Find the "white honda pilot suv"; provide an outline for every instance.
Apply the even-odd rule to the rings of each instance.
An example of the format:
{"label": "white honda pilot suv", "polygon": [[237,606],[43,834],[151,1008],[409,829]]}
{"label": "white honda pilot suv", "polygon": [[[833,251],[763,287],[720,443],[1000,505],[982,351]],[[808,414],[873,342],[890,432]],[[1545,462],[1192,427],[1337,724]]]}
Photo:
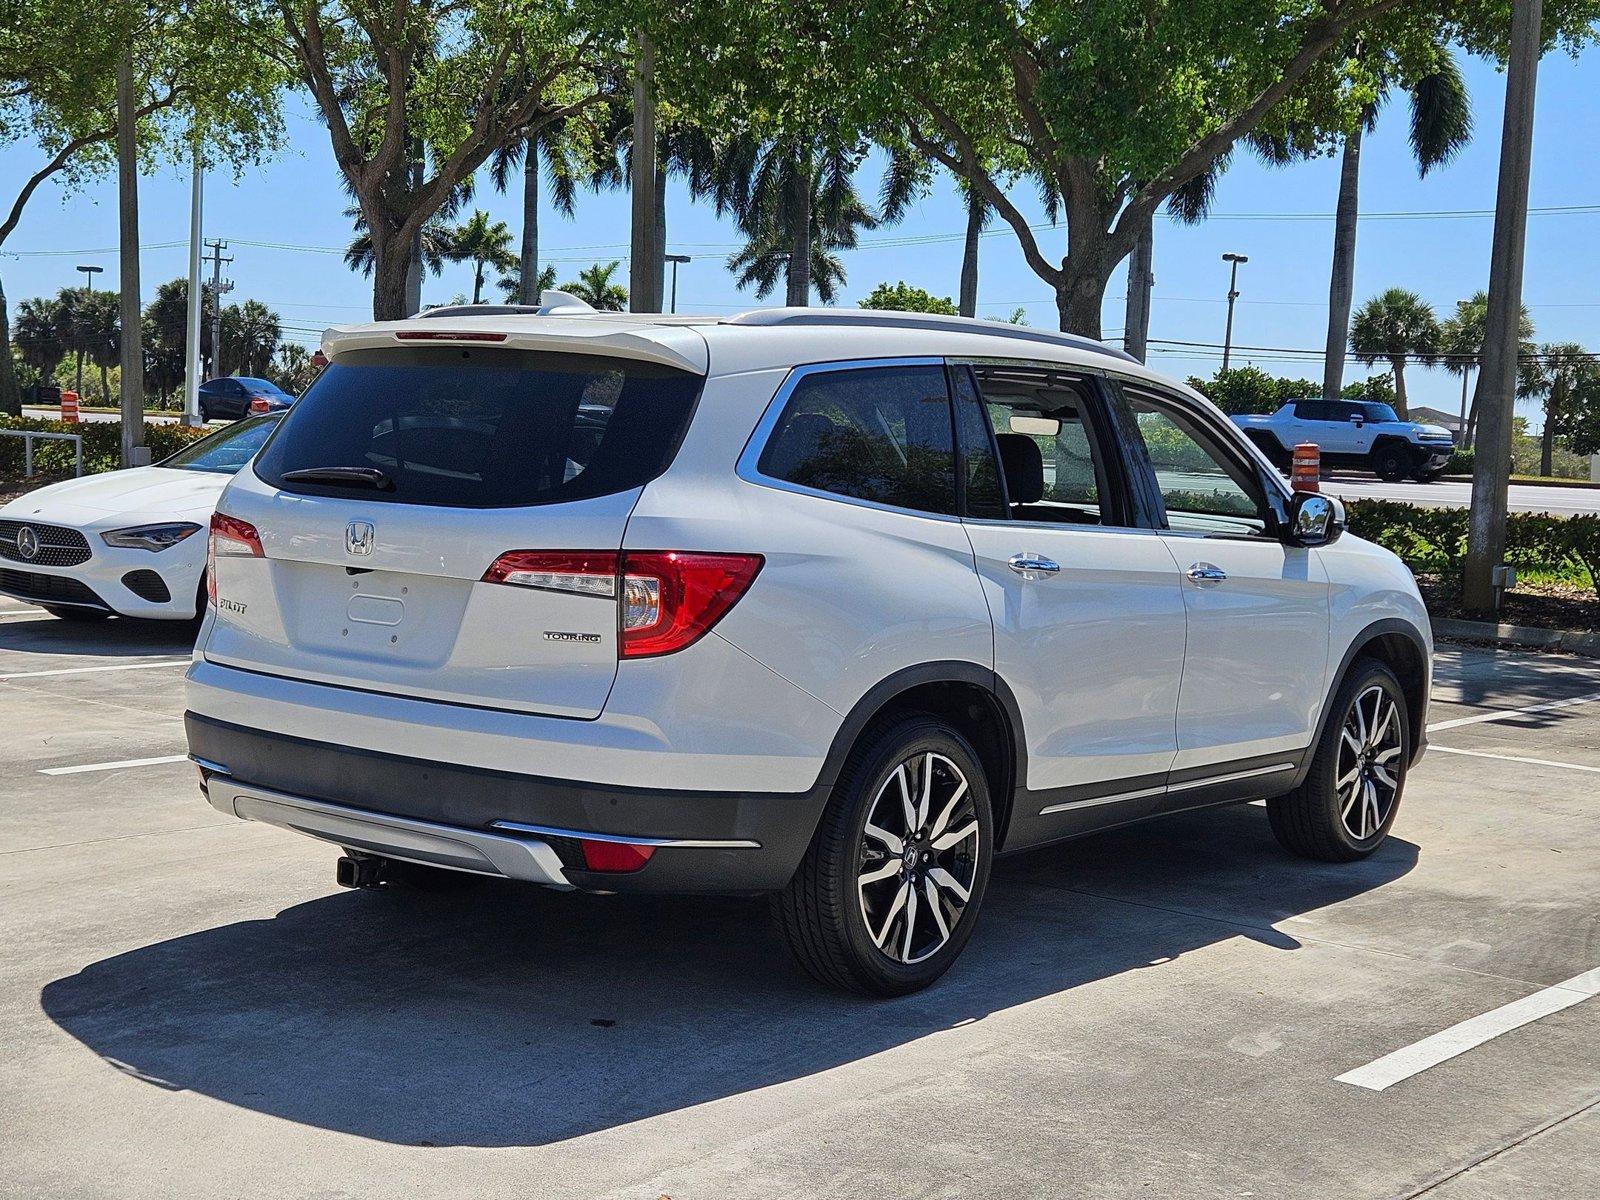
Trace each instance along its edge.
{"label": "white honda pilot suv", "polygon": [[905,994],[938,978],[971,937],[995,856],[1169,813],[1264,798],[1275,835],[1293,854],[1336,862],[1365,857],[1384,841],[1423,741],[1432,649],[1429,623],[1410,574],[1391,553],[1346,535],[1338,501],[1289,490],[1240,430],[1201,397],[1096,342],[1007,325],[907,314],[778,309],[719,318],[581,313],[554,301],[549,309],[479,308],[328,331],[329,366],[222,497],[211,531],[210,608],[187,679],[187,738],[212,806],[342,846],[338,879],[350,886],[437,885],[470,873],[593,891],[770,893],[781,933],[804,967],[825,983],[875,994]]}

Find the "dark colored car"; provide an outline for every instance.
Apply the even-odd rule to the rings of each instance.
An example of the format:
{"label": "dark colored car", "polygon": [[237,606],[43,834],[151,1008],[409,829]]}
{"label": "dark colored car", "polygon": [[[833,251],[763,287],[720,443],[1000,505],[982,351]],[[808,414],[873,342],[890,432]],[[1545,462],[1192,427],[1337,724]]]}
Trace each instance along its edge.
{"label": "dark colored car", "polygon": [[199,390],[199,405],[202,418],[207,421],[215,419],[237,419],[250,414],[258,414],[286,409],[294,403],[294,398],[271,382],[261,378],[233,376],[210,380],[202,384]]}

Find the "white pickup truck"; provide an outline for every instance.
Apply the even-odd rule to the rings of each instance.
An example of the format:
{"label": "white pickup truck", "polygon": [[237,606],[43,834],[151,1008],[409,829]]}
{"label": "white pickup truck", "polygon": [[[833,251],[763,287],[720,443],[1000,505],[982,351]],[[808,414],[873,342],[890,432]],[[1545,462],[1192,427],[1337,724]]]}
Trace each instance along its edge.
{"label": "white pickup truck", "polygon": [[1243,414],[1232,417],[1245,433],[1279,468],[1287,468],[1293,447],[1306,442],[1318,444],[1324,465],[1365,468],[1387,482],[1409,478],[1426,483],[1441,474],[1454,448],[1451,434],[1445,428],[1402,420],[1388,404],[1365,401],[1302,399],[1288,402],[1271,415]]}

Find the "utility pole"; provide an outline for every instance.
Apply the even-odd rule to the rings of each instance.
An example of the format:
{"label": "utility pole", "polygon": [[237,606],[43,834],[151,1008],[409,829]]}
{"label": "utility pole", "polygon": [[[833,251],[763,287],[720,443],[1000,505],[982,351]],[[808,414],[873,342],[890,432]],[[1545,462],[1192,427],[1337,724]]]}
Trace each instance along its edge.
{"label": "utility pole", "polygon": [[689,264],[692,260],[690,256],[679,254],[666,254],[664,260],[672,265],[671,283],[671,293],[670,312],[676,313],[676,297],[678,270],[679,264]]}
{"label": "utility pole", "polygon": [[203,228],[203,165],[197,138],[193,160],[185,350],[183,424],[196,427],[203,424],[199,409],[199,392],[201,365],[201,333],[202,307],[201,260]]}
{"label": "utility pole", "polygon": [[642,33],[636,35],[636,67],[633,88],[633,117],[631,171],[631,226],[629,308],[633,312],[659,312],[662,286],[662,268],[657,191],[658,181],[656,162],[657,123],[653,86],[654,46],[649,38]]}
{"label": "utility pole", "polygon": [[1464,609],[1470,614],[1489,614],[1498,611],[1505,544],[1512,429],[1519,346],[1519,328],[1537,69],[1541,46],[1542,0],[1517,0],[1512,6],[1511,36],[1484,343],[1479,380],[1479,418],[1462,595]]}
{"label": "utility pole", "polygon": [[128,48],[119,59],[116,76],[119,207],[120,372],[121,460],[124,467],[147,465],[149,456],[143,441],[144,419],[142,324],[140,297],[138,195],[138,156],[132,50]]}
{"label": "utility pole", "polygon": [[222,266],[235,260],[231,257],[223,257],[222,251],[228,248],[228,242],[216,238],[205,243],[211,252],[205,257],[212,267],[212,281],[210,288],[212,311],[211,315],[212,333],[212,369],[214,373],[221,374],[221,297],[234,288],[232,281],[224,281],[221,277]]}
{"label": "utility pole", "polygon": [[1141,229],[1129,261],[1123,343],[1125,351],[1141,362],[1147,361],[1151,298],[1154,280],[1152,268],[1153,254],[1153,217]]}
{"label": "utility pole", "polygon": [[1222,260],[1230,263],[1230,285],[1227,297],[1227,311],[1224,346],[1221,370],[1225,371],[1229,369],[1235,304],[1240,294],[1237,287],[1237,275],[1239,265],[1249,261],[1247,256],[1230,252],[1222,255]]}
{"label": "utility pole", "polygon": [[[78,327],[74,335],[78,343],[76,355],[76,376],[75,389],[81,400],[83,393],[83,362],[84,358],[83,339],[81,335],[82,323],[81,319],[75,323]],[[93,284],[94,275],[102,272],[103,268],[97,265],[78,265],[75,269],[85,275],[85,295],[92,297],[94,291]]]}

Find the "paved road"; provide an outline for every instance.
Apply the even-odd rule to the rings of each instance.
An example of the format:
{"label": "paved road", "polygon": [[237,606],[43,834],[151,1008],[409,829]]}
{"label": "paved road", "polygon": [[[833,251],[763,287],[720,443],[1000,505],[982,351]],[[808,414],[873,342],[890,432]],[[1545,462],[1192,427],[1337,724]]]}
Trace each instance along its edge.
{"label": "paved road", "polygon": [[[1386,483],[1373,479],[1340,477],[1322,480],[1322,489],[1345,499],[1365,498],[1395,500],[1422,507],[1470,507],[1471,484],[1463,482],[1437,482],[1425,484],[1412,482]],[[1600,513],[1600,486],[1589,488],[1556,487],[1513,483],[1509,489],[1509,506],[1512,511],[1545,512],[1560,515]]]}
{"label": "paved road", "polygon": [[[23,410],[24,416],[54,420],[60,419],[60,410],[52,407],[42,407],[24,406]],[[79,419],[85,422],[112,422],[120,419],[117,415],[97,412],[82,412]],[[145,420],[149,423],[161,424],[174,423],[179,419],[177,415],[171,414],[152,415],[147,413]]]}
{"label": "paved road", "polygon": [[[820,992],[788,963],[756,900],[603,898],[494,886],[447,896],[337,890],[331,848],[220,816],[200,801],[192,766],[178,761],[46,776],[40,770],[180,755],[185,629],[112,621],[86,630],[12,606],[0,625],[0,1069],[0,1195],[24,1197],[357,1196],[770,1200],[774,1197],[1235,1197],[1467,1200],[1600,1196],[1600,1000],[1562,983],[1598,967],[1600,702],[1547,706],[1600,694],[1600,663],[1446,647],[1439,656],[1434,723],[1434,749],[1413,774],[1393,838],[1372,860],[1347,866],[1301,864],[1276,848],[1259,806],[1212,810],[1004,860],[966,957],[933,990],[876,1004]],[[1566,1006],[1377,1092],[1336,1078],[1450,1027],[1535,994]]]}

